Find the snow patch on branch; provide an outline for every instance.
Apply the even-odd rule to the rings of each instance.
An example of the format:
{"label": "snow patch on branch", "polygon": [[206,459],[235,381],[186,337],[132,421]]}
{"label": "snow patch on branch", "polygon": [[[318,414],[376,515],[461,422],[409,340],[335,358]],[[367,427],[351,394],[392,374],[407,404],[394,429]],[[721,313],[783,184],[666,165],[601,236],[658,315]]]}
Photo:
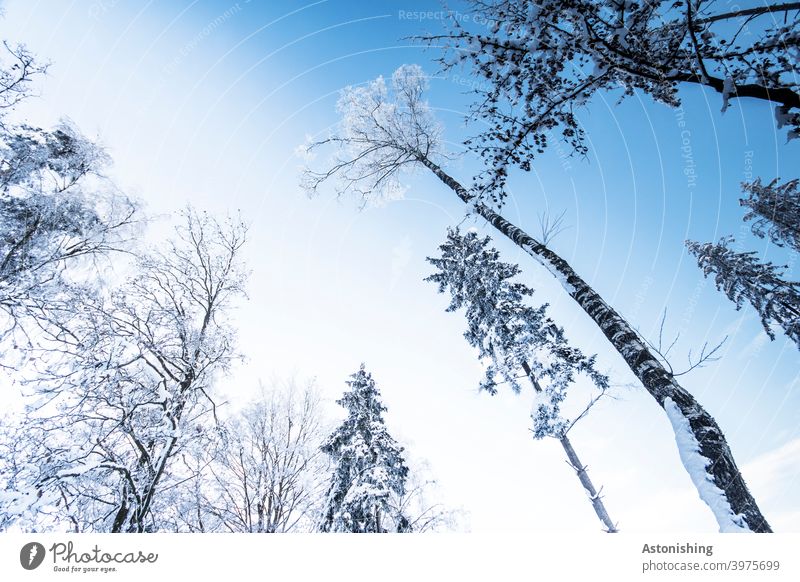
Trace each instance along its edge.
{"label": "snow patch on branch", "polygon": [[37,502],[38,498],[37,491],[33,488],[20,491],[9,490],[4,492],[0,490],[0,507],[2,507],[0,514],[12,515],[21,514],[28,510]]}
{"label": "snow patch on branch", "polygon": [[726,112],[729,106],[729,99],[735,92],[735,86],[733,80],[731,76],[727,76],[724,80],[723,84],[722,99],[723,102],[721,110],[722,114]]}
{"label": "snow patch on branch", "polygon": [[63,469],[57,472],[55,476],[59,478],[79,476],[96,469],[100,466],[100,462],[89,462],[91,463],[80,464],[70,468]]}
{"label": "snow patch on branch", "polygon": [[664,399],[664,408],[671,423],[674,431],[681,460],[685,468],[689,474],[702,500],[707,504],[714,514],[719,526],[721,533],[742,533],[751,532],[741,515],[734,514],[722,490],[717,487],[712,478],[706,470],[711,461],[700,453],[700,447],[688,420],[683,414],[677,405],[670,397]]}

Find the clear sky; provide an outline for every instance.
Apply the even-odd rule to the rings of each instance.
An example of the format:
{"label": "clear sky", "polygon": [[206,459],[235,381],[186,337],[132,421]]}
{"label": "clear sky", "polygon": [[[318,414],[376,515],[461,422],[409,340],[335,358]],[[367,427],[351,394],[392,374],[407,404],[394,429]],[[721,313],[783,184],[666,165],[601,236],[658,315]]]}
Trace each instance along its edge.
{"label": "clear sky", "polygon": [[[247,260],[252,272],[248,302],[237,311],[241,347],[248,360],[218,387],[234,402],[246,401],[259,379],[291,375],[316,378],[330,403],[345,389],[344,381],[364,360],[383,392],[389,427],[415,457],[428,460],[448,504],[468,510],[472,531],[598,530],[597,520],[555,442],[530,439],[529,396],[478,394],[481,368],[463,337],[463,315],[443,312],[448,300],[422,279],[432,272],[424,257],[435,254],[448,226],[461,222],[465,212],[452,193],[424,174],[409,179],[406,199],[360,212],[357,202],[325,196],[310,200],[299,190],[296,148],[309,136],[324,136],[336,121],[335,104],[339,89],[389,74],[402,63],[418,63],[433,76],[429,100],[444,125],[449,146],[455,153],[471,130],[462,123],[471,82],[465,71],[437,77],[436,51],[425,51],[403,37],[441,28],[441,20],[415,18],[414,11],[441,11],[437,2],[255,2],[159,2],[6,0],[1,37],[22,42],[52,66],[23,115],[43,126],[67,115],[87,134],[99,137],[116,161],[110,175],[164,219],[152,232],[157,237],[174,211],[187,203],[218,213],[240,209],[251,226]],[[800,390],[797,349],[780,335],[771,343],[748,308],[739,313],[702,275],[681,244],[687,237],[706,243],[729,233],[773,261],[790,261],[747,233],[738,201],[742,179],[795,178],[800,145],[776,130],[769,105],[737,100],[723,116],[719,97],[699,89],[682,89],[683,107],[680,112],[635,96],[617,106],[618,94],[596,99],[579,114],[592,144],[588,159],[564,159],[556,146],[540,158],[531,173],[513,175],[507,217],[535,234],[541,210],[565,211],[569,227],[553,246],[646,336],[655,339],[662,310],[667,309],[666,333],[682,333],[675,349],[676,368],[683,368],[688,350],[729,337],[718,361],[680,380],[718,420],[764,513],[777,531],[800,531]],[[505,260],[520,262],[525,277],[576,345],[597,357],[619,387],[572,433],[573,442],[596,484],[603,485],[608,511],[624,531],[717,531],[711,512],[701,503],[680,463],[668,419],[585,315],[546,272],[512,246],[496,238]],[[478,165],[466,154],[449,166],[453,174],[467,182]]]}

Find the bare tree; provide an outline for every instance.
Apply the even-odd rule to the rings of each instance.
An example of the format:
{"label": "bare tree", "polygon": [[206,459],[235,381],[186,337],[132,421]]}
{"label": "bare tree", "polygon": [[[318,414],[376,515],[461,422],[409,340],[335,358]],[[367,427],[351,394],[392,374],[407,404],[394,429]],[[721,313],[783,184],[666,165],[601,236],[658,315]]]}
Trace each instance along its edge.
{"label": "bare tree", "polygon": [[[746,485],[723,433],[714,419],[673,376],[650,350],[647,343],[625,319],[615,310],[557,253],[505,219],[445,171],[439,164],[443,157],[439,138],[441,131],[423,98],[427,78],[418,66],[403,66],[393,74],[391,94],[383,77],[363,86],[344,90],[338,104],[342,117],[340,126],[334,135],[308,146],[311,151],[326,145],[334,147],[334,158],[325,170],[304,172],[303,183],[310,193],[317,193],[327,182],[334,182],[337,193],[356,193],[366,202],[395,194],[400,184],[403,173],[419,168],[426,168],[467,205],[469,212],[480,216],[534,259],[560,281],[564,289],[593,320],[657,403],[669,413],[675,428],[678,417],[685,419],[691,435],[691,455],[683,455],[684,462],[702,498],[713,511],[722,530],[765,532],[772,531]],[[703,466],[703,471],[691,470],[692,466]],[[686,442],[685,434],[680,432],[681,442]]]}
{"label": "bare tree", "polygon": [[300,385],[294,380],[263,387],[259,396],[243,411],[221,426],[219,437],[210,448],[203,451],[194,469],[199,477],[189,483],[185,515],[187,529],[191,531],[219,531],[243,533],[274,533],[298,531],[313,531],[323,494],[326,476],[326,460],[320,449],[325,436],[318,394],[313,381]]}
{"label": "bare tree", "polygon": [[213,382],[238,357],[234,346],[235,332],[226,317],[234,301],[242,296],[246,275],[238,259],[247,231],[241,222],[222,223],[188,208],[167,247],[141,255],[133,275],[112,292],[76,293],[55,305],[40,303],[38,322],[41,347],[37,349],[29,384],[36,398],[29,402],[28,413],[18,432],[19,442],[12,445],[16,458],[2,469],[7,491],[0,509],[7,523],[17,518],[29,529],[69,527],[75,531],[138,532],[159,530],[159,491],[172,487],[174,460],[190,441],[201,436],[214,415]]}
{"label": "bare tree", "polygon": [[462,523],[463,515],[461,510],[451,508],[440,500],[437,481],[433,477],[428,464],[411,460],[409,464],[409,473],[402,493],[390,492],[389,503],[392,513],[404,516],[406,520],[405,527],[407,531],[418,533],[454,531],[459,531],[463,529]]}
{"label": "bare tree", "polygon": [[12,63],[0,58],[0,341],[18,330],[23,337],[15,339],[17,348],[29,343],[23,323],[31,313],[32,303],[44,297],[51,299],[64,293],[70,280],[86,264],[126,247],[137,223],[137,205],[101,174],[110,161],[101,147],[85,137],[68,121],[62,121],[52,130],[6,123],[5,115],[30,93],[30,81],[46,69],[38,65],[24,47],[11,47],[4,42],[5,51]]}
{"label": "bare tree", "polygon": [[47,68],[46,64],[37,63],[33,56],[23,44],[14,46],[2,40],[3,48],[0,52],[0,128],[4,127],[2,118],[6,110],[12,109],[16,104],[30,95],[32,82],[38,76],[45,73]]}

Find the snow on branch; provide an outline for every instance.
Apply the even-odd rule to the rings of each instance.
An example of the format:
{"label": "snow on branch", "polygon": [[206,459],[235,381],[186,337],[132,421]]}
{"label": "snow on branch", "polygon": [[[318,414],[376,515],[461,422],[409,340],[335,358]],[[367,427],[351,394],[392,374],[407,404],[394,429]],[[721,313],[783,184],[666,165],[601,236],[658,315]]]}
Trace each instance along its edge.
{"label": "snow on branch", "polygon": [[441,127],[435,120],[423,95],[428,86],[428,80],[419,65],[403,65],[393,73],[390,88],[382,76],[361,86],[344,88],[336,106],[341,116],[339,126],[328,138],[308,144],[303,148],[303,156],[311,162],[317,150],[327,146],[332,150],[332,158],[323,172],[306,167],[300,183],[309,195],[316,194],[324,182],[335,181],[335,189],[338,195],[354,194],[365,203],[377,203],[401,197],[405,191],[400,178],[418,165],[423,158],[430,159],[441,154]]}

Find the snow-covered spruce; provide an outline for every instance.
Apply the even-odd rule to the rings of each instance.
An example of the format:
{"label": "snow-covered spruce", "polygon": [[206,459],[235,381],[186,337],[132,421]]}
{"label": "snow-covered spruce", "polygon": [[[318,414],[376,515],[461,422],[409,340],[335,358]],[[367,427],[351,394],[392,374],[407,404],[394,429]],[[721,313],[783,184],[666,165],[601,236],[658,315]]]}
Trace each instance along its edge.
{"label": "snow-covered spruce", "polygon": [[795,251],[800,252],[800,193],[798,189],[799,179],[794,179],[782,184],[776,179],[766,185],[762,184],[760,178],[752,182],[742,183],[743,191],[747,193],[748,197],[740,200],[740,204],[749,209],[744,217],[745,221],[753,221],[751,228],[753,233],[762,238],[767,238],[777,246],[787,246]]}
{"label": "snow-covered spruce", "polygon": [[[723,490],[733,510],[743,515],[752,532],[772,531],[742,477],[722,431],[714,419],[656,358],[634,328],[576,273],[569,263],[545,245],[508,221],[446,172],[436,161],[442,159],[441,129],[423,98],[424,74],[418,65],[404,65],[393,74],[392,95],[382,78],[358,88],[347,88],[342,93],[338,106],[343,113],[342,124],[329,138],[305,146],[308,154],[327,145],[334,149],[334,157],[327,168],[317,172],[307,167],[302,184],[311,195],[318,193],[327,182],[334,182],[337,194],[356,194],[364,204],[377,202],[395,192],[401,174],[425,166],[467,206],[469,212],[481,217],[559,279],[565,290],[596,324],[652,397],[663,407],[664,398],[670,397],[687,417],[706,457],[714,461],[709,470],[716,485]],[[396,112],[392,118],[384,117],[390,111]]]}
{"label": "snow-covered spruce", "polygon": [[391,499],[393,495],[403,496],[408,472],[403,456],[403,450],[387,431],[382,414],[388,409],[381,403],[379,391],[363,364],[347,383],[350,389],[336,402],[347,410],[347,418],[328,438],[321,449],[329,455],[334,466],[319,527],[324,532],[378,533],[411,531],[408,519],[395,511],[396,506]]}
{"label": "snow-covered spruce", "polygon": [[[486,374],[479,388],[496,394],[498,383],[506,383],[516,394],[521,391],[520,379],[524,378],[533,385],[535,395],[532,413],[533,435],[536,439],[551,437],[559,440],[606,532],[618,531],[566,434],[575,423],[561,415],[561,406],[577,374],[584,374],[589,377],[601,395],[608,389],[608,379],[595,369],[594,357],[587,357],[567,342],[563,330],[546,316],[546,306],[533,307],[525,301],[533,294],[533,289],[513,280],[520,272],[518,265],[500,261],[498,250],[489,246],[490,237],[481,238],[474,232],[461,233],[458,229],[449,229],[445,243],[440,246],[441,257],[426,259],[439,270],[425,280],[437,283],[439,292],[449,292],[452,300],[446,311],[464,310],[467,323],[466,339],[478,352],[479,358],[486,363]],[[590,402],[595,404],[599,395]]]}
{"label": "snow-covered spruce", "polygon": [[737,252],[729,247],[733,239],[726,236],[716,244],[687,241],[686,245],[690,253],[696,256],[699,266],[706,277],[713,275],[717,289],[724,292],[729,299],[734,302],[738,311],[746,301],[758,312],[763,328],[772,340],[776,339],[773,325],[781,327],[786,335],[800,347],[800,283],[786,280],[784,276],[784,268],[768,262],[763,263],[758,260],[756,252]]}
{"label": "snow-covered spruce", "polygon": [[[737,252],[728,247],[733,241],[733,237],[723,237],[719,242],[702,244],[691,241],[686,242],[688,250],[697,258],[698,264],[707,278],[713,273],[717,289],[724,292],[739,310],[745,302],[750,303],[759,314],[763,328],[772,340],[776,337],[772,327],[781,327],[786,335],[800,347],[800,283],[785,279],[785,267],[759,261],[756,252]],[[748,197],[740,200],[740,204],[748,209],[744,221],[752,221],[751,230],[757,237],[764,238],[781,247],[788,247],[794,252],[800,252],[800,195],[797,178],[780,185],[777,179],[765,185],[758,179],[741,184]]]}

